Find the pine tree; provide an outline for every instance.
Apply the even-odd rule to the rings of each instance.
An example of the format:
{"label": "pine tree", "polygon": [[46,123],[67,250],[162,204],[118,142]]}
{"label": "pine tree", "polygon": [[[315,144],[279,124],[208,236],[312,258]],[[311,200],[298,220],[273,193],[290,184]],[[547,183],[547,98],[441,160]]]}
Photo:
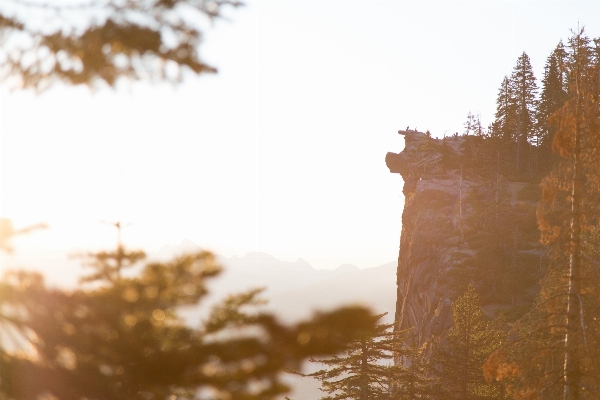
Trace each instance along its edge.
{"label": "pine tree", "polygon": [[[597,293],[600,282],[593,280],[584,282],[585,269],[581,243],[582,233],[597,225],[599,220],[597,200],[600,177],[597,152],[599,143],[597,137],[600,132],[600,89],[597,84],[597,75],[600,70],[593,68],[592,55],[589,38],[580,31],[569,40],[570,56],[569,91],[573,94],[563,109],[555,115],[559,129],[554,147],[569,160],[567,164],[563,163],[563,168],[569,170],[571,177],[568,181],[570,188],[569,203],[570,207],[568,238],[566,252],[569,259],[568,266],[566,324],[564,344],[564,380],[563,391],[565,400],[580,399],[587,386],[597,385],[597,381],[600,377],[600,370],[594,370],[595,379],[586,382],[586,371],[589,367],[585,360],[591,355],[582,348],[582,339],[585,345],[587,329],[583,320],[585,313],[585,306],[589,303],[583,301],[583,296],[588,293]],[[584,189],[584,182],[589,186],[588,190]]]}
{"label": "pine tree", "polygon": [[505,398],[502,389],[498,384],[486,383],[482,368],[485,361],[493,351],[502,344],[502,334],[491,327],[490,323],[486,321],[479,303],[479,296],[470,284],[467,291],[452,304],[453,326],[448,333],[444,341],[434,354],[432,362],[436,365],[439,381],[441,398],[466,400],[477,399],[498,399]]}
{"label": "pine tree", "polygon": [[[401,347],[407,337],[407,331],[393,332],[394,324],[379,324],[371,331],[366,333],[364,337],[351,343],[342,355],[320,360],[311,359],[311,361],[327,366],[327,368],[304,376],[312,377],[320,381],[322,386],[321,390],[329,395],[322,400],[350,399],[363,400],[371,400],[386,399],[399,395],[399,389],[397,381],[403,372],[401,367],[391,365],[390,361],[401,352]],[[376,318],[382,318],[386,314],[380,314]]]}
{"label": "pine tree", "polygon": [[537,212],[542,242],[549,246],[550,264],[542,283],[542,291],[534,309],[517,323],[512,330],[513,341],[506,349],[497,353],[488,362],[493,376],[502,377],[511,383],[511,391],[516,398],[530,398],[541,395],[545,398],[560,398],[567,400],[599,398],[600,377],[600,324],[596,316],[600,314],[600,283],[599,264],[595,256],[599,243],[592,238],[600,223],[600,88],[598,84],[599,69],[592,63],[590,41],[581,29],[570,38],[567,50],[568,98],[564,105],[550,117],[549,122],[556,130],[552,147],[561,157],[560,162],[543,181],[543,197]]}
{"label": "pine tree", "polygon": [[524,51],[521,56],[517,59],[517,63],[513,70],[510,81],[514,88],[514,100],[516,104],[516,109],[517,115],[519,136],[514,139],[524,144],[533,137],[535,132],[535,119],[537,104],[537,90],[538,90],[529,57]]}
{"label": "pine tree", "polygon": [[567,99],[567,95],[565,86],[564,67],[565,58],[564,47],[561,41],[549,57],[546,62],[544,69],[544,77],[542,81],[542,89],[537,113],[538,131],[538,139],[539,145],[550,149],[555,130],[548,122],[548,118],[555,112],[562,107]]}
{"label": "pine tree", "polygon": [[549,172],[553,164],[554,158],[551,150],[551,146],[556,130],[554,127],[549,124],[549,117],[561,108],[567,99],[567,95],[565,85],[564,69],[566,54],[561,40],[556,48],[548,58],[545,65],[544,76],[542,83],[542,90],[537,112],[537,131],[536,144],[538,147],[541,172],[544,174]]}
{"label": "pine tree", "polygon": [[441,157],[441,165],[445,171],[452,170],[456,169],[458,166],[457,162],[458,160],[458,156],[450,145],[448,137],[443,137],[440,148]]}
{"label": "pine tree", "polygon": [[493,127],[493,137],[500,137],[507,141],[516,142],[515,151],[513,155],[516,166],[516,172],[519,174],[531,168],[531,152],[529,144],[536,135],[537,86],[529,58],[524,51],[523,54],[519,57],[510,77],[505,76],[498,93],[495,120]]}
{"label": "pine tree", "polygon": [[114,283],[121,279],[121,274],[124,269],[130,268],[140,261],[146,259],[146,253],[140,250],[131,251],[126,249],[123,245],[121,239],[121,232],[122,226],[121,222],[112,223],[118,231],[118,237],[117,248],[113,251],[108,251],[90,252],[83,256],[88,261],[84,265],[93,269],[94,272],[90,275],[83,277],[80,281],[81,283],[96,282]]}
{"label": "pine tree", "polygon": [[596,68],[600,67],[600,37],[598,38],[593,39],[593,43],[594,43],[592,50],[592,63],[594,67],[595,68]]}
{"label": "pine tree", "polygon": [[475,116],[469,110],[467,117],[467,119],[464,125],[465,130],[463,134],[467,136],[476,134],[475,133],[475,124],[476,126]]}
{"label": "pine tree", "polygon": [[[121,246],[117,251],[97,253],[95,270],[100,272],[91,288],[65,291],[46,287],[40,275],[18,271],[7,275],[0,283],[0,332],[3,340],[0,344],[0,398],[20,400],[48,397],[64,399],[137,399],[194,398],[199,392],[211,398],[258,399],[278,398],[289,389],[280,380],[284,370],[297,367],[305,358],[337,354],[350,342],[375,329],[375,317],[362,308],[342,308],[293,325],[284,325],[274,316],[256,309],[258,290],[230,296],[215,306],[200,328],[189,327],[176,313],[181,306],[197,306],[207,293],[207,281],[221,270],[210,253],[204,252],[182,256],[165,263],[150,262],[144,265],[138,274],[123,276],[115,267],[116,263],[122,266],[142,260],[141,252],[129,251]],[[4,342],[6,335],[15,340],[11,343]]]}
{"label": "pine tree", "polygon": [[494,126],[494,135],[505,140],[512,140],[516,131],[518,123],[518,116],[515,89],[508,77],[506,75],[503,80],[498,93]]}
{"label": "pine tree", "polygon": [[523,54],[517,59],[517,63],[511,75],[510,82],[514,89],[514,96],[517,124],[514,136],[517,146],[516,162],[517,166],[517,174],[524,171],[530,160],[529,144],[533,139],[535,135],[537,102],[537,85],[529,58],[524,51]]}
{"label": "pine tree", "polygon": [[467,116],[467,120],[464,125],[465,129],[464,135],[468,136],[471,135],[481,137],[485,135],[485,131],[481,123],[480,114],[475,115],[469,111]]}
{"label": "pine tree", "polygon": [[[575,71],[578,70],[582,73],[587,74],[591,72],[595,69],[595,58],[596,52],[592,44],[593,42],[586,34],[575,34],[569,38],[566,51],[565,65],[566,75],[566,89],[569,94],[577,93],[577,86],[583,82],[578,82]],[[588,79],[594,80],[594,77],[589,76]],[[578,51],[574,51],[575,47],[579,49]],[[578,90],[582,90],[581,86]]]}

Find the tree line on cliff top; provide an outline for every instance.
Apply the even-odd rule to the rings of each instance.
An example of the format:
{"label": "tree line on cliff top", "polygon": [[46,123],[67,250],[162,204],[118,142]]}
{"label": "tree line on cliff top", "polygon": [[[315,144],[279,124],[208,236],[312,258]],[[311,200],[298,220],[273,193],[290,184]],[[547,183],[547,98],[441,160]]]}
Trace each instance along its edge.
{"label": "tree line on cliff top", "polygon": [[[504,343],[489,353],[481,371],[489,382],[499,382],[509,398],[528,399],[590,399],[600,397],[600,257],[600,38],[591,40],[582,29],[573,33],[565,45],[561,42],[547,58],[540,96],[527,53],[520,56],[511,75],[504,77],[498,93],[496,119],[483,134],[476,127],[482,124],[469,113],[465,134],[474,139],[478,137],[496,146],[499,160],[504,155],[513,166],[511,178],[541,183],[542,196],[537,208],[537,221],[542,243],[547,246],[549,262],[541,282],[541,289],[536,298],[533,308],[511,326]],[[468,398],[481,398],[474,390]]]}
{"label": "tree line on cliff top", "polygon": [[[574,57],[570,42],[566,45],[561,41],[546,59],[543,76],[541,80],[541,90],[534,74],[529,56],[524,51],[518,58],[511,74],[504,76],[497,92],[495,120],[484,128],[479,115],[468,113],[463,134],[477,138],[489,138],[494,158],[498,155],[506,175],[523,180],[539,180],[548,174],[558,160],[552,149],[553,140],[558,128],[549,118],[563,106],[574,89],[570,71],[575,64]],[[584,35],[585,41],[585,58],[578,62],[587,64],[581,68],[595,68],[600,62],[600,38],[591,39]]]}
{"label": "tree line on cliff top", "polygon": [[[508,324],[501,315],[494,321],[485,320],[476,291],[472,286],[452,304],[453,326],[441,341],[435,339],[416,349],[407,344],[410,331],[395,332],[404,346],[394,350],[396,363],[375,377],[367,365],[391,357],[391,353],[371,360],[377,345],[368,346],[368,342],[355,342],[346,356],[316,361],[329,367],[309,375],[320,380],[328,399],[555,399],[572,400],[600,398],[600,86],[600,39],[591,40],[582,29],[573,33],[564,46],[561,42],[547,60],[541,93],[539,97],[528,56],[523,53],[511,75],[504,78],[499,93],[496,120],[487,130],[482,130],[480,121],[470,115],[467,124],[467,137],[509,148],[515,179],[538,163],[537,176],[530,174],[531,182],[541,182],[542,196],[537,208],[537,220],[542,242],[547,247],[549,263],[541,279],[539,292],[531,309],[516,321]],[[387,343],[386,335],[375,336],[382,343]],[[485,257],[477,260],[485,268]]]}
{"label": "tree line on cliff top", "polygon": [[[0,399],[174,399],[197,398],[226,399],[268,399],[283,395],[288,389],[280,377],[284,370],[296,370],[304,359],[312,359],[328,367],[310,375],[322,381],[328,399],[470,399],[537,398],[590,399],[600,397],[600,235],[598,231],[600,198],[600,39],[590,40],[582,30],[575,32],[566,45],[560,43],[547,59],[540,96],[526,52],[520,56],[511,75],[504,78],[498,94],[496,120],[485,131],[480,120],[469,113],[465,134],[490,139],[507,148],[518,174],[532,170],[543,175],[543,197],[538,209],[538,223],[551,260],[534,308],[506,331],[506,323],[484,319],[475,288],[469,287],[452,306],[453,325],[443,341],[428,347],[413,348],[405,345],[411,331],[393,332],[392,326],[377,324],[379,317],[362,308],[343,308],[291,325],[282,324],[274,315],[257,310],[258,291],[236,294],[224,299],[197,328],[188,326],[177,315],[178,308],[199,304],[208,291],[207,284],[220,270],[209,253],[189,254],[164,263],[144,263],[144,252],[127,250],[119,243],[116,250],[89,254],[93,271],[76,290],[48,288],[40,275],[18,271],[7,274],[0,283]],[[180,13],[185,12],[216,19],[223,5],[240,5],[235,1],[155,0],[145,2],[109,0],[71,7],[15,1],[28,11],[35,10],[51,17],[100,11],[107,17],[83,29],[62,29],[50,34],[28,23],[21,13],[0,13],[0,31],[3,35],[0,72],[19,86],[45,90],[58,81],[74,84],[115,83],[119,77],[179,82],[185,68],[199,74],[215,70],[200,60],[197,50],[203,32]],[[10,250],[10,240],[19,232],[4,219],[0,224],[0,249]],[[143,264],[136,275],[122,275],[124,268]]]}

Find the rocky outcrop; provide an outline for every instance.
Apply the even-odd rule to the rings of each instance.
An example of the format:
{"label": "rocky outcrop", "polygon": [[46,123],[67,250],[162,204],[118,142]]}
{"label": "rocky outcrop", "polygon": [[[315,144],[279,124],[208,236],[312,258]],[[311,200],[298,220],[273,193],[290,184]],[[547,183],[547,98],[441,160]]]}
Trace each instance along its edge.
{"label": "rocky outcrop", "polygon": [[387,153],[385,162],[392,173],[399,173],[404,181],[405,204],[402,219],[400,252],[398,257],[396,319],[399,329],[413,328],[416,340],[420,345],[432,337],[442,335],[452,325],[451,302],[471,284],[478,288],[486,312],[492,317],[501,309],[507,314],[508,319],[517,317],[521,308],[526,308],[533,298],[544,262],[544,249],[537,241],[537,227],[535,217],[538,186],[529,182],[518,182],[507,179],[501,168],[500,155],[495,163],[493,146],[480,137],[454,136],[440,140],[418,131],[399,131],[405,138],[405,149],[400,153]]}

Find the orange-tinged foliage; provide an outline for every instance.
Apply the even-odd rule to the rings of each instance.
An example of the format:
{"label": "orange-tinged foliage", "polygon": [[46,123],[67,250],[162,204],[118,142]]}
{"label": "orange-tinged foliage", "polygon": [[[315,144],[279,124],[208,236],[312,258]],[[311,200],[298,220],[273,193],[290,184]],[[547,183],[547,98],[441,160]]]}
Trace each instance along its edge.
{"label": "orange-tinged foliage", "polygon": [[[568,95],[567,102],[550,117],[550,123],[555,131],[552,148],[561,158],[552,171],[542,182],[543,194],[537,212],[538,226],[541,232],[541,242],[549,247],[550,263],[542,280],[542,289],[533,309],[516,324],[511,331],[512,340],[487,360],[485,368],[487,378],[506,380],[510,394],[517,399],[560,398],[569,391],[578,399],[597,398],[597,395],[587,394],[585,387],[599,387],[600,381],[599,345],[600,327],[596,318],[600,313],[600,274],[593,260],[598,258],[595,249],[599,244],[594,235],[600,222],[600,125],[599,80],[600,58],[593,64],[587,45],[590,41],[579,32],[570,41]],[[600,39],[595,50],[600,50]],[[580,143],[576,147],[576,135]]]}
{"label": "orange-tinged foliage", "polygon": [[501,381],[508,378],[510,379],[515,378],[520,374],[520,367],[514,362],[508,362],[506,359],[506,355],[501,352],[496,350],[489,357],[486,361],[483,366],[484,375],[486,382],[490,383],[494,380]]}

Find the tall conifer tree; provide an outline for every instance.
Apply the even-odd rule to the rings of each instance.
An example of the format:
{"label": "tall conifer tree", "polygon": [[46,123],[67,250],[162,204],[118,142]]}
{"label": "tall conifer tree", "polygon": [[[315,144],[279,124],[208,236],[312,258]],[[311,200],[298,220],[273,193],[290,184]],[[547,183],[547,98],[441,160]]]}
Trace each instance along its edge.
{"label": "tall conifer tree", "polygon": [[534,138],[536,124],[535,120],[537,105],[537,86],[530,61],[527,54],[524,51],[521,56],[517,59],[517,63],[511,75],[510,82],[514,89],[514,97],[517,122],[516,130],[513,137],[517,144],[516,164],[518,173],[524,171],[530,156],[528,149],[528,143]]}
{"label": "tall conifer tree", "polygon": [[600,69],[593,62],[591,42],[581,29],[570,38],[567,50],[568,98],[564,105],[548,119],[557,130],[551,147],[561,157],[557,167],[542,181],[543,197],[537,212],[543,243],[549,246],[550,262],[536,307],[512,328],[512,345],[488,359],[491,375],[512,381],[514,398],[547,398],[568,400],[597,399],[600,393],[600,323],[597,318],[600,313],[600,276],[597,256],[600,245],[595,237],[600,221],[600,88],[598,84]]}
{"label": "tall conifer tree", "polygon": [[[365,336],[351,343],[342,355],[327,359],[310,361],[324,365],[328,368],[306,375],[321,381],[322,386],[321,390],[329,395],[321,399],[326,400],[339,400],[344,399],[367,400],[380,400],[400,397],[403,383],[409,382],[414,383],[415,379],[408,379],[404,370],[399,366],[394,366],[389,362],[400,355],[402,345],[406,340],[407,332],[393,332],[393,324],[381,324],[376,326],[374,330],[366,332]],[[379,318],[386,314],[381,314]]]}
{"label": "tall conifer tree", "polygon": [[525,142],[533,137],[535,125],[535,112],[537,104],[537,86],[536,81],[528,55],[524,51],[521,56],[517,59],[517,63],[512,73],[510,80],[514,88],[514,100],[516,104],[516,109],[519,126],[519,137],[515,137],[521,142]]}
{"label": "tall conifer tree", "polygon": [[549,57],[546,62],[544,70],[544,76],[542,80],[542,88],[537,115],[539,145],[549,149],[555,132],[555,128],[550,126],[548,119],[552,114],[562,107],[567,98],[563,68],[565,59],[564,48],[562,40]]}
{"label": "tall conifer tree", "polygon": [[446,399],[472,400],[477,399],[500,399],[505,398],[502,389],[499,385],[491,383],[489,384],[485,381],[482,368],[485,361],[491,353],[502,344],[502,334],[493,328],[485,319],[479,301],[479,296],[470,284],[467,291],[452,304],[452,313],[454,326],[450,330],[446,338],[446,342],[434,353],[433,362],[437,364],[441,398]]}
{"label": "tall conifer tree", "polygon": [[493,133],[495,137],[500,137],[506,140],[511,140],[517,127],[517,114],[514,88],[507,76],[505,76],[498,92],[497,103]]}
{"label": "tall conifer tree", "polygon": [[[566,245],[566,254],[568,258],[568,277],[565,283],[567,292],[566,327],[564,341],[563,400],[579,400],[588,387],[597,385],[600,378],[600,371],[594,368],[590,370],[587,334],[598,333],[586,326],[584,316],[590,299],[592,308],[598,300],[588,295],[598,291],[598,281],[584,281],[585,275],[584,254],[582,250],[582,234],[598,224],[597,185],[600,181],[600,175],[598,171],[597,137],[600,132],[599,91],[597,79],[598,70],[593,67],[593,54],[589,38],[580,30],[569,40],[570,54],[570,63],[569,88],[572,93],[570,101],[566,105],[555,117],[560,128],[554,146],[568,161],[562,165],[567,170],[568,184],[570,194],[568,198],[570,208],[568,238]],[[587,375],[593,375],[593,380],[589,381]],[[592,187],[585,190],[584,183]]]}

